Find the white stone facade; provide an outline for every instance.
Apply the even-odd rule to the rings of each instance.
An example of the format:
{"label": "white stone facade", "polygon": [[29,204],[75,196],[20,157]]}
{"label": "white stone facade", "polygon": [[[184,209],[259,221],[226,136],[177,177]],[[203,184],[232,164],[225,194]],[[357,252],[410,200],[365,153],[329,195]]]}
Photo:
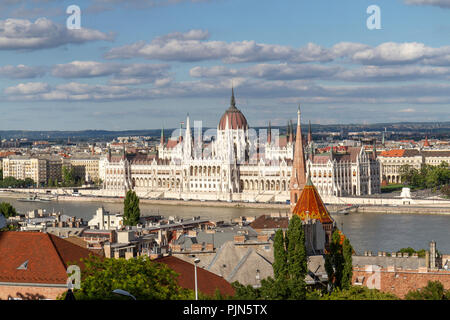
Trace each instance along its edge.
{"label": "white stone facade", "polygon": [[[290,199],[289,185],[292,169],[294,146],[292,137],[276,137],[271,143],[267,142],[267,135],[256,137],[256,131],[249,129],[244,116],[235,108],[230,107],[224,114],[211,139],[200,139],[196,125],[193,135],[188,115],[182,139],[176,137],[158,146],[158,156],[152,159],[142,156],[108,156],[100,161],[100,176],[103,181],[104,193],[113,196],[123,196],[127,190],[132,189],[142,198],[167,198],[184,199],[261,202],[285,202]],[[331,161],[327,170],[331,170],[332,174],[329,187],[325,188],[324,181],[317,181],[318,189],[327,194],[330,187],[332,194],[351,194],[353,184],[357,185],[356,194],[370,194],[379,191],[379,187],[371,185],[369,176],[378,171],[366,159],[367,155],[363,151],[356,162],[344,166],[341,162]],[[341,171],[345,171],[348,178],[340,179],[342,175]],[[343,181],[349,182],[349,187],[342,187]],[[357,178],[351,178],[354,170],[358,174]],[[380,180],[378,175],[375,180],[378,185]]]}

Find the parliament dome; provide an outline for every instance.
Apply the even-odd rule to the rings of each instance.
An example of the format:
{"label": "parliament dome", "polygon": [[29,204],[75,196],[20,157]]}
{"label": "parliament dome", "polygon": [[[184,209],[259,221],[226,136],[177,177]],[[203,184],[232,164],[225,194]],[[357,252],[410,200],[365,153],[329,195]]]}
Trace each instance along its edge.
{"label": "parliament dome", "polygon": [[234,89],[232,89],[232,94],[230,107],[227,109],[221,118],[219,122],[219,130],[225,130],[227,122],[228,122],[228,128],[233,130],[240,129],[247,129],[248,125],[247,121],[245,117],[239,109],[237,109],[235,101],[234,93]]}

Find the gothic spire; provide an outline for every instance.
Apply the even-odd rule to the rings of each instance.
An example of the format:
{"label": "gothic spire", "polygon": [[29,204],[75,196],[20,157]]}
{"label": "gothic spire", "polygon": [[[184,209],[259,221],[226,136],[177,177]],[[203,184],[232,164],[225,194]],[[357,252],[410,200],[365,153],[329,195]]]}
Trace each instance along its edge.
{"label": "gothic spire", "polygon": [[311,121],[309,121],[308,136],[308,144],[311,144],[312,142],[312,132],[311,125]]}
{"label": "gothic spire", "polygon": [[230,105],[232,107],[236,107],[236,105],[234,93],[234,88],[232,85],[232,93]]}
{"label": "gothic spire", "polygon": [[164,145],[164,139],[165,141],[164,132],[164,126],[162,126],[161,133],[160,144],[163,145]]}
{"label": "gothic spire", "polygon": [[305,159],[303,142],[301,130],[301,116],[300,107],[299,105],[297,115],[297,123],[296,136],[294,150],[294,156],[291,176],[290,185],[290,202],[293,209],[299,198],[299,196],[304,187],[306,183],[306,174]]}

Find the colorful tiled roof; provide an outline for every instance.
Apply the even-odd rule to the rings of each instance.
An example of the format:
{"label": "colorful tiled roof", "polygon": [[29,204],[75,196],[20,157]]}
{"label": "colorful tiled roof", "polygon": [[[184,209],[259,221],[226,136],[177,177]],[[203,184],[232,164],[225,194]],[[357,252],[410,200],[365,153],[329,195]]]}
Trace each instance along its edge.
{"label": "colorful tiled roof", "polygon": [[[214,295],[217,288],[222,295],[234,295],[234,290],[231,285],[231,284],[221,277],[207,270],[197,267],[197,277],[198,290],[203,293],[210,296]],[[194,265],[173,256],[168,256],[154,260],[156,262],[163,263],[179,274],[178,283],[181,287],[193,290],[195,290]]]}
{"label": "colorful tiled roof", "polygon": [[408,157],[417,156],[421,154],[419,150],[413,149],[392,149],[394,150],[389,150],[381,152],[380,156],[383,157]]}
{"label": "colorful tiled roof", "polygon": [[[79,262],[81,258],[86,258],[93,253],[89,250],[69,242],[54,235],[40,232],[19,232],[10,231],[6,232],[0,232],[0,282],[27,283],[66,284],[67,276],[66,270],[69,265]],[[26,264],[26,268],[17,268]]]}
{"label": "colorful tiled roof", "polygon": [[332,223],[333,221],[320,196],[316,188],[311,181],[309,176],[307,183],[301,193],[297,203],[293,210],[293,214],[299,215],[301,219],[304,220],[308,218],[318,220],[322,223]]}

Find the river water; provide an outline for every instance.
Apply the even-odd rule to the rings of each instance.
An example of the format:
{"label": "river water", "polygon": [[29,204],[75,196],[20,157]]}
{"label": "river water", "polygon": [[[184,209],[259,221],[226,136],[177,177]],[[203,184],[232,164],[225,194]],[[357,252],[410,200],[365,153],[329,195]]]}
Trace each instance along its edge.
{"label": "river water", "polygon": [[[338,226],[350,240],[353,247],[361,255],[365,250],[390,252],[406,247],[411,247],[415,249],[427,249],[431,240],[436,240],[438,251],[450,254],[450,215],[396,214],[368,213],[351,213],[347,215],[337,215],[333,216]],[[156,214],[164,216],[192,217],[197,216],[214,220],[228,220],[242,216],[257,216],[277,211],[272,209],[220,207],[192,206],[157,205],[152,204],[140,204],[141,216]],[[96,201],[88,202],[81,202],[55,201],[46,203],[32,202],[21,202],[11,198],[0,198],[0,202],[4,201],[12,204],[21,213],[34,209],[45,209],[49,212],[58,211],[70,216],[74,216],[87,220],[91,219],[97,209],[102,206],[107,210],[113,213],[118,212],[123,212],[123,204]]]}

